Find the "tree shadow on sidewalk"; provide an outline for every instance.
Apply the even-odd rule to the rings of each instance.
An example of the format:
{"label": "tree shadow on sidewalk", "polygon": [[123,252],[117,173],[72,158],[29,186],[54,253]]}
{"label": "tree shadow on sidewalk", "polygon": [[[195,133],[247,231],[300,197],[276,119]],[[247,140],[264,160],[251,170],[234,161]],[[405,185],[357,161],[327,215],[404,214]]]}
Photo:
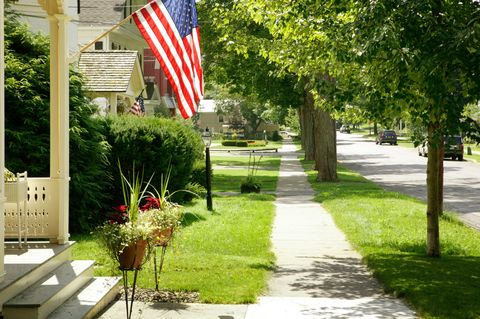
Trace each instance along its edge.
{"label": "tree shadow on sidewalk", "polygon": [[342,258],[326,256],[322,258],[313,258],[309,266],[305,267],[300,267],[296,265],[278,267],[274,273],[274,279],[288,280],[291,291],[302,292],[311,297],[320,298],[358,298],[369,297],[383,292],[381,287],[378,283],[366,269],[359,259],[355,258]]}

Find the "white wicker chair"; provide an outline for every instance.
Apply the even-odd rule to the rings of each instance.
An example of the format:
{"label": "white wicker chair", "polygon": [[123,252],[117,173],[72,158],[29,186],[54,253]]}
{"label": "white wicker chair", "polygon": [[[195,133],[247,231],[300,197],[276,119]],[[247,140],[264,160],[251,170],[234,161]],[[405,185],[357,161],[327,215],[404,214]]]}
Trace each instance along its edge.
{"label": "white wicker chair", "polygon": [[10,182],[5,183],[5,191],[6,201],[12,203],[16,203],[16,209],[18,232],[18,238],[19,246],[22,247],[22,243],[27,243],[28,230],[27,223],[27,211],[28,189],[28,175],[26,170],[25,172],[16,174],[16,181]]}

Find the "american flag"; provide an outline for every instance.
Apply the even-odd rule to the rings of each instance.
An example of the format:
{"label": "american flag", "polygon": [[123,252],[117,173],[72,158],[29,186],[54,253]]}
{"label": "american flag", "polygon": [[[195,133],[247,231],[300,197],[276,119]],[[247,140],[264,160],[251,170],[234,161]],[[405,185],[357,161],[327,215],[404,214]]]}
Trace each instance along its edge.
{"label": "american flag", "polygon": [[137,26],[162,67],[176,95],[179,109],[184,118],[190,118],[196,111],[200,100],[203,96],[203,72],[201,66],[200,39],[198,20],[195,4],[195,0],[164,0],[166,1],[154,0],[133,14],[133,18]]}
{"label": "american flag", "polygon": [[[135,115],[140,116],[144,115],[144,110],[142,110],[142,108],[138,98],[137,98],[133,105],[130,108],[128,112]],[[143,98],[142,101],[143,103]]]}
{"label": "american flag", "polygon": [[142,113],[145,113],[145,109],[143,96],[141,94],[137,97],[136,101],[140,107]]}

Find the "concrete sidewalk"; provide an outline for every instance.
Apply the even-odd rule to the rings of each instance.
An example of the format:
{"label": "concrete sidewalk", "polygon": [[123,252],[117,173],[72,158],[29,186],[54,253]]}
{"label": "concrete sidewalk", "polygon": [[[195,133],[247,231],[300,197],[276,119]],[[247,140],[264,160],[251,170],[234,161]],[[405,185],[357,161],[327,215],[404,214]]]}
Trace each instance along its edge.
{"label": "concrete sidewalk", "polygon": [[[287,140],[280,152],[282,156],[279,180],[277,188],[276,213],[272,235],[273,249],[277,258],[277,267],[269,281],[269,290],[266,296],[260,297],[257,304],[245,305],[170,304],[160,303],[151,304],[135,302],[132,318],[209,319],[265,319],[284,318],[288,319],[305,318],[416,318],[415,313],[399,300],[383,294],[381,287],[362,264],[360,256],[351,248],[342,232],[336,227],[331,217],[320,204],[313,202],[313,191],[309,184],[298,159],[293,145]],[[106,319],[116,319],[125,317],[125,301],[117,301],[99,318]]]}

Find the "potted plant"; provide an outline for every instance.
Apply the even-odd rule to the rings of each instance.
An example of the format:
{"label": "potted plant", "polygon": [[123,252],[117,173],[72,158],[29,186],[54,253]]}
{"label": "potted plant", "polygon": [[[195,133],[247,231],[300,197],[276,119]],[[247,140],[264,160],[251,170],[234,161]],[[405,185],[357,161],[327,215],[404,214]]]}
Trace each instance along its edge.
{"label": "potted plant", "polygon": [[260,193],[261,187],[261,183],[257,180],[256,175],[259,165],[259,164],[262,157],[261,155],[257,160],[253,154],[253,157],[251,152],[250,154],[248,166],[248,171],[246,179],[243,180],[240,187],[241,193]]}
{"label": "potted plant", "polygon": [[148,212],[143,212],[140,208],[140,204],[145,195],[151,179],[143,187],[143,173],[141,176],[133,167],[131,181],[124,175],[119,165],[122,189],[125,204],[117,208],[118,213],[113,216],[97,229],[97,233],[101,244],[107,249],[109,255],[115,260],[119,262],[119,268],[123,270],[138,270],[146,259],[145,257],[149,251],[149,242],[152,231],[152,220]]}
{"label": "potted plant", "polygon": [[[154,186],[154,193],[150,193],[151,197],[147,198],[147,203],[142,208],[142,210],[147,211],[152,225],[153,230],[151,236],[152,242],[157,246],[165,246],[168,244],[172,237],[176,228],[180,226],[183,215],[182,206],[179,205],[170,201],[170,199],[177,191],[171,193],[168,191],[168,187],[171,171],[171,167],[169,167],[166,174],[161,176],[160,181],[160,187],[158,191]],[[185,190],[180,190],[191,193],[193,192]]]}

